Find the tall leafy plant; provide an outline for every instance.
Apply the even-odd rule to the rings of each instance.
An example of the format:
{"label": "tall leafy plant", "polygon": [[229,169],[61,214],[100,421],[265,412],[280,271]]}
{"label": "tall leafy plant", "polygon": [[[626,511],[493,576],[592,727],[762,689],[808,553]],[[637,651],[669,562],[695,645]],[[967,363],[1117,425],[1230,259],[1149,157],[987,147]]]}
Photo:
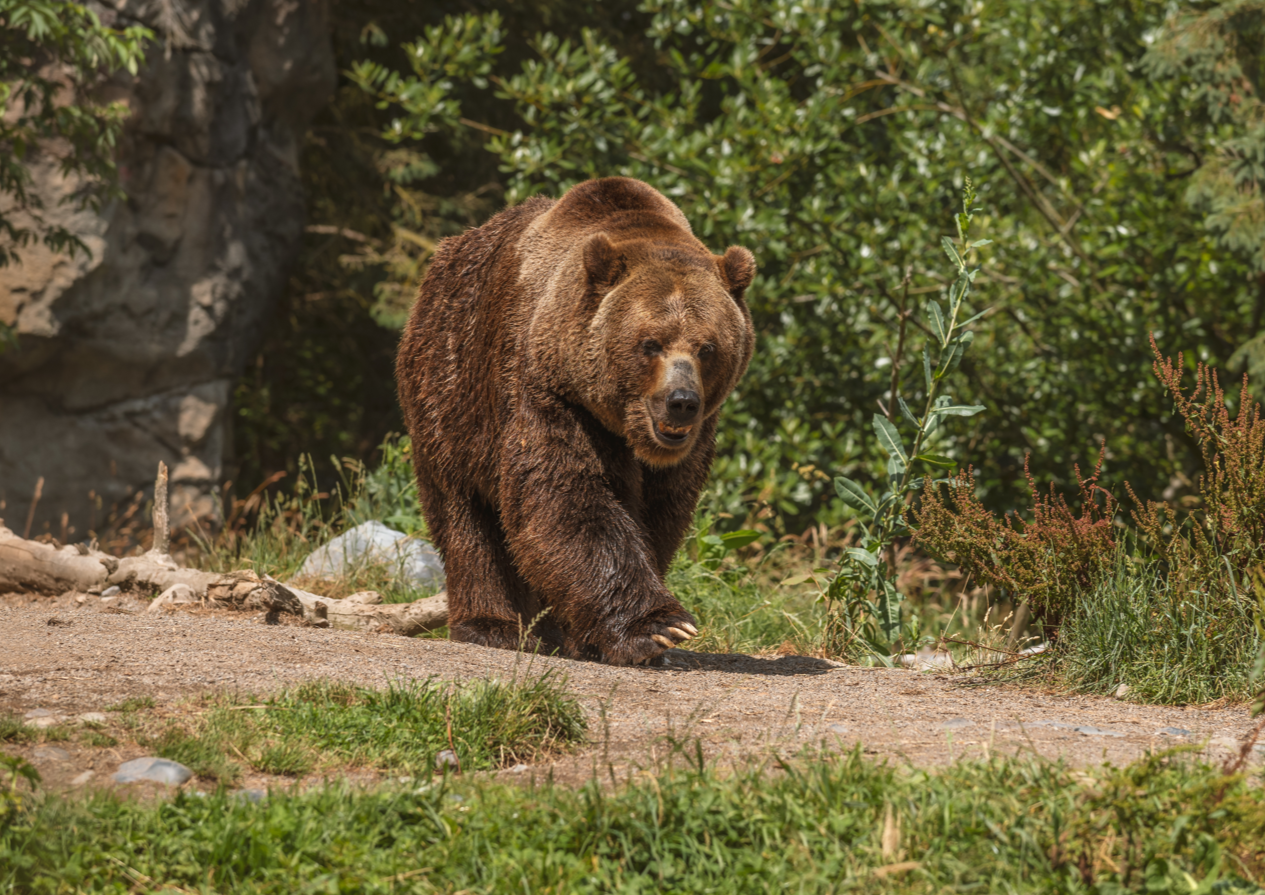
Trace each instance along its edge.
{"label": "tall leafy plant", "polygon": [[[971,240],[970,230],[975,212],[975,188],[968,177],[962,193],[962,211],[955,215],[957,240],[944,236],[940,243],[952,266],[946,300],[928,299],[922,321],[917,321],[909,305],[910,279],[907,273],[901,297],[888,400],[881,413],[874,413],[871,426],[880,448],[887,458],[878,496],[850,477],[840,476],[833,481],[838,496],[856,512],[861,534],[858,545],[846,548],[839,571],[822,593],[832,620],[833,647],[841,654],[855,656],[862,648],[880,657],[889,656],[901,637],[903,598],[897,586],[896,541],[910,533],[904,514],[914,493],[922,488],[926,471],[957,465],[954,460],[930,449],[939,428],[951,417],[973,417],[985,407],[956,403],[945,387],[946,378],[957,369],[975,337],[970,327],[988,312],[973,313],[968,301],[979,267],[970,264],[978,249],[992,242],[988,239]],[[902,392],[902,369],[909,358],[920,370],[921,411],[913,411]],[[914,349],[912,342],[921,333],[923,344],[920,352]],[[916,321],[916,333],[909,324]]]}

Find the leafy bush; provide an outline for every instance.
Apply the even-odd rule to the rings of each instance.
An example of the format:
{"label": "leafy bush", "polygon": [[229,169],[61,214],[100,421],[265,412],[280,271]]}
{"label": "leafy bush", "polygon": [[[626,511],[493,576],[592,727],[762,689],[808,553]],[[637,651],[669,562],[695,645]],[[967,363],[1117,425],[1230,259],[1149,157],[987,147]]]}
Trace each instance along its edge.
{"label": "leafy bush", "polygon": [[[867,486],[883,458],[868,433],[876,402],[887,398],[891,369],[883,364],[900,309],[900,271],[911,265],[922,290],[948,287],[932,264],[942,235],[928,211],[954,202],[950,160],[962,159],[981,182],[989,234],[1001,241],[984,276],[996,312],[977,323],[977,350],[964,362],[963,398],[996,408],[986,424],[965,423],[945,439],[941,453],[989,457],[975,484],[986,507],[1001,509],[1022,500],[1025,454],[1037,479],[1060,481],[1086,444],[1106,440],[1116,458],[1101,484],[1115,492],[1130,478],[1150,498],[1158,497],[1177,468],[1195,461],[1179,420],[1166,417],[1160,388],[1134,374],[1146,359],[1146,330],[1178,333],[1203,355],[1224,363],[1262,326],[1260,208],[1261,3],[1210,3],[1169,18],[1171,6],[1139,1],[1087,4],[1063,0],[805,5],[794,0],[649,0],[629,22],[646,22],[635,34],[566,31],[541,22],[537,36],[513,34],[491,17],[456,17],[413,42],[407,64],[366,63],[354,70],[386,118],[385,138],[425,134],[425,148],[485,139],[510,201],[562,190],[588,177],[622,174],[646,179],[678,203],[705,242],[750,244],[760,261],[760,278],[749,294],[759,339],[751,370],[728,404],[714,475],[723,484],[713,509],[779,533],[844,519],[828,480],[804,470],[838,469]],[[505,41],[506,54],[476,53]]]}

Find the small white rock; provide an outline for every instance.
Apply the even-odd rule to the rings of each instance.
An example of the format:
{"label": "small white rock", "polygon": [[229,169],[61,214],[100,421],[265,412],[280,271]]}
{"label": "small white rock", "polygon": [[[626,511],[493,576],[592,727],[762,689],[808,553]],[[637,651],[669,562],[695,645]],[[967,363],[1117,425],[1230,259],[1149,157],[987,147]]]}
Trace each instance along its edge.
{"label": "small white rock", "polygon": [[71,780],[71,786],[80,786],[88,782],[94,775],[94,771],[88,769]]}
{"label": "small white rock", "polygon": [[1126,683],[1121,683],[1114,692],[1115,698],[1122,699],[1130,692],[1130,688]]}
{"label": "small white rock", "polygon": [[443,750],[435,755],[435,764],[436,768],[441,770],[449,767],[454,768],[459,768],[459,761],[455,753],[451,750]]}
{"label": "small white rock", "polygon": [[96,712],[87,712],[79,715],[77,720],[81,723],[88,724],[100,724],[105,723],[108,719],[104,713]]}
{"label": "small white rock", "polygon": [[102,591],[101,595],[103,599],[107,599],[115,597],[121,592],[120,586],[111,586]]}
{"label": "small white rock", "polygon": [[147,612],[154,613],[162,611],[164,607],[168,605],[187,604],[200,602],[195,593],[189,585],[182,583],[176,583],[156,597],[148,607]]}

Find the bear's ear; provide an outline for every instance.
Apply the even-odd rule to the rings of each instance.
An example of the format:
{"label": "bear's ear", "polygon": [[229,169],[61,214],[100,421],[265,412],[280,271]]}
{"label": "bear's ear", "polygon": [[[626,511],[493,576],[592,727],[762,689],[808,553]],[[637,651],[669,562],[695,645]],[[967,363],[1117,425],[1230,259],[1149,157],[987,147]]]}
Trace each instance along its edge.
{"label": "bear's ear", "polygon": [[598,233],[591,237],[584,247],[584,264],[591,286],[600,293],[605,293],[616,285],[625,272],[626,264],[624,257],[604,233]]}
{"label": "bear's ear", "polygon": [[727,288],[736,300],[741,301],[756,272],[756,265],[754,257],[750,251],[744,248],[736,246],[730,246],[720,260],[719,269]]}

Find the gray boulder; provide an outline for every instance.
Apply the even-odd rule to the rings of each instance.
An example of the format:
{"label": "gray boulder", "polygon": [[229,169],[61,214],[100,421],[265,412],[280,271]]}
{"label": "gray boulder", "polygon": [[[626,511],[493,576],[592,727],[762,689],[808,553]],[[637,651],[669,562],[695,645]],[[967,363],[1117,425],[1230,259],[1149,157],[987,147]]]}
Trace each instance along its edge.
{"label": "gray boulder", "polygon": [[426,541],[408,536],[377,521],[369,521],[349,530],[307,556],[299,572],[299,576],[322,577],[336,577],[351,569],[368,564],[383,563],[391,567],[399,579],[424,586],[442,586],[445,576],[443,564],[433,545]]}
{"label": "gray boulder", "polygon": [[94,212],[59,204],[78,184],[62,176],[52,157],[36,157],[32,172],[50,217],[79,234],[92,252],[72,258],[33,244],[20,250],[21,263],[0,269],[0,321],[17,329],[20,348],[0,354],[0,503],[10,521],[24,522],[37,480],[45,479],[32,535],[50,526],[57,535],[63,512],[79,537],[104,519],[104,514],[150,488],[159,459],[171,466],[171,508],[175,525],[212,514],[229,444],[229,404],[233,383],[255,348],[299,246],[304,220],[297,156],[304,128],[335,86],[336,73],[327,31],[328,0],[109,0],[93,5],[107,25],[145,24],[157,33],[139,76],[120,76],[103,88],[107,98],[125,100],[133,111],[117,155],[127,199]]}
{"label": "gray boulder", "polygon": [[193,777],[193,771],[181,764],[167,759],[152,757],[144,757],[122,763],[112,779],[118,783],[155,782],[179,787]]}

